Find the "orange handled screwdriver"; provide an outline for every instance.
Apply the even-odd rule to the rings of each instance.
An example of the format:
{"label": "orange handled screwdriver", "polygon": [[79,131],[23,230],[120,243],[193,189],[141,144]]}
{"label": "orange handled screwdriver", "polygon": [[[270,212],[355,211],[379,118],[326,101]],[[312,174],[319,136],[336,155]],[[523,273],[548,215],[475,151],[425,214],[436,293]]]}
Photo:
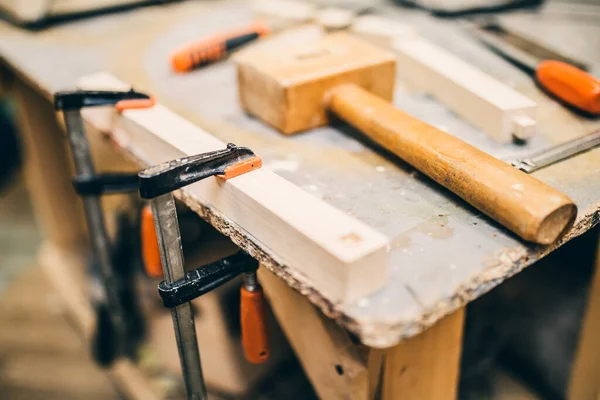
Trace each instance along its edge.
{"label": "orange handled screwdriver", "polygon": [[175,71],[180,72],[187,72],[197,67],[215,62],[224,58],[234,50],[270,33],[271,29],[264,21],[258,21],[253,23],[246,27],[223,33],[215,34],[208,37],[185,45],[174,52],[171,57],[172,66]]}
{"label": "orange handled screwdriver", "polygon": [[[528,73],[533,76],[540,87],[563,103],[578,110],[591,115],[600,115],[600,80],[587,72],[567,62],[547,59],[542,61],[537,57],[530,55],[534,53],[540,54],[543,50],[545,55],[549,51],[545,49],[526,52],[518,47],[515,41],[509,43],[501,38],[505,37],[510,38],[510,34],[504,31],[502,27],[493,24],[486,26],[479,27],[473,30],[480,40],[503,57]],[[551,58],[566,59],[560,55],[548,54]]]}
{"label": "orange handled screwdriver", "polygon": [[558,98],[570,105],[578,109],[594,115],[600,115],[600,80],[578,68],[560,61],[547,60],[540,63],[535,70],[535,75],[538,82],[541,86]]}

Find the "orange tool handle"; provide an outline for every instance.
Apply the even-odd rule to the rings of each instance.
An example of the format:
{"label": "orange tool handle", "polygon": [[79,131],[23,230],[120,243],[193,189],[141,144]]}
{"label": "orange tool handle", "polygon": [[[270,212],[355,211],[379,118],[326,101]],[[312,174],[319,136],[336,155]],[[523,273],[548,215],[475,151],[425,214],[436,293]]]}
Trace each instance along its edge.
{"label": "orange tool handle", "polygon": [[266,306],[263,292],[261,287],[254,291],[250,291],[242,286],[241,291],[241,321],[242,343],[246,359],[253,364],[259,364],[265,362],[269,357],[270,351],[269,347],[266,317]]}
{"label": "orange tool handle", "polygon": [[155,278],[163,278],[163,273],[158,242],[152,212],[149,205],[145,205],[142,210],[141,217],[141,234],[142,256],[145,270],[148,276]]}
{"label": "orange tool handle", "polygon": [[229,54],[229,52],[269,33],[271,29],[265,22],[257,21],[246,27],[223,33],[213,35],[198,41],[193,42],[186,45],[177,50],[172,54],[171,59],[173,69],[178,72],[187,72],[201,65],[217,61],[222,59]]}
{"label": "orange tool handle", "polygon": [[551,60],[547,60],[540,63],[536,70],[536,77],[538,82],[548,91],[566,103],[578,109],[594,115],[600,114],[600,80],[578,68],[563,62]]}
{"label": "orange tool handle", "polygon": [[115,107],[118,112],[122,112],[126,110],[133,109],[138,109],[151,108],[156,104],[156,100],[153,96],[148,99],[142,99],[122,100],[116,103]]}

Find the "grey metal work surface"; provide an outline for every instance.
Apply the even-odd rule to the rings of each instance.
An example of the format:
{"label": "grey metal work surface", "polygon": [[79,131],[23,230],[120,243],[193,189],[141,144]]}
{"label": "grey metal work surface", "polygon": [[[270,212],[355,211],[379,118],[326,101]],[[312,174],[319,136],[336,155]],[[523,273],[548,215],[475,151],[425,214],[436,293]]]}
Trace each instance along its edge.
{"label": "grey metal work surface", "polygon": [[[244,3],[207,3],[191,2],[147,9],[84,21],[38,33],[24,33],[4,25],[0,27],[0,52],[5,60],[48,92],[73,87],[77,78],[102,70],[109,71],[140,89],[151,92],[172,109],[207,129],[220,139],[251,147],[264,159],[265,166],[307,191],[384,233],[390,240],[390,279],[386,288],[351,305],[332,305],[329,311],[370,345],[387,346],[419,332],[447,313],[482,294],[550,250],[526,244],[452,194],[393,156],[364,141],[359,134],[341,123],[288,138],[245,114],[238,105],[235,69],[229,61],[184,75],[172,73],[167,57],[177,45],[219,30],[252,21],[253,15]],[[500,158],[508,158],[586,134],[600,127],[600,122],[580,119],[542,94],[527,76],[484,48],[453,21],[435,20],[420,12],[394,9],[390,7],[381,12],[415,25],[423,35],[539,102],[540,132],[528,145],[500,145],[460,119],[438,102],[422,94],[407,93],[399,83],[394,103],[400,108]],[[596,150],[538,172],[535,176],[570,195],[579,207],[578,223],[570,236],[575,236],[595,225],[600,197],[600,150]],[[576,32],[570,26],[567,30],[577,41]],[[600,37],[600,26],[596,26],[596,40]],[[515,15],[507,18],[532,18]]]}

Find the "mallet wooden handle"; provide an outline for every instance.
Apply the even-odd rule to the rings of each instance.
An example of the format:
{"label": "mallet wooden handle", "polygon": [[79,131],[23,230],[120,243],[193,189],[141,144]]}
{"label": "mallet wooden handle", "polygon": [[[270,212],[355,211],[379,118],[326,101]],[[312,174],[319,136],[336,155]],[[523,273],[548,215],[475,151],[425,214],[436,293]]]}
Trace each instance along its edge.
{"label": "mallet wooden handle", "polygon": [[395,108],[389,103],[353,84],[347,84],[335,88],[329,92],[327,97],[329,109],[346,121],[359,129],[369,137],[466,201],[527,241],[543,244],[552,243],[571,226],[575,218],[577,210],[572,200],[561,192],[470,145]]}

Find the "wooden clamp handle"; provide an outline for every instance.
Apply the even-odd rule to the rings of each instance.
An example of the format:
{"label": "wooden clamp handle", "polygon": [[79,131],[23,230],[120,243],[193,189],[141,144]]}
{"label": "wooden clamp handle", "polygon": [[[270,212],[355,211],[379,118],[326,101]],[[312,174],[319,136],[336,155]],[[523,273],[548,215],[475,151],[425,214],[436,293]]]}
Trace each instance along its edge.
{"label": "wooden clamp handle", "polygon": [[242,286],[241,291],[241,321],[242,343],[246,359],[251,363],[258,364],[265,362],[269,357],[270,352],[269,350],[265,300],[262,288],[258,288],[254,291],[250,291]]}
{"label": "wooden clamp handle", "polygon": [[353,84],[347,84],[333,89],[328,95],[329,109],[352,125],[358,128],[369,137],[466,201],[527,241],[543,244],[551,244],[571,227],[577,212],[576,206],[570,198],[557,190],[474,147],[393,107],[390,103]]}

